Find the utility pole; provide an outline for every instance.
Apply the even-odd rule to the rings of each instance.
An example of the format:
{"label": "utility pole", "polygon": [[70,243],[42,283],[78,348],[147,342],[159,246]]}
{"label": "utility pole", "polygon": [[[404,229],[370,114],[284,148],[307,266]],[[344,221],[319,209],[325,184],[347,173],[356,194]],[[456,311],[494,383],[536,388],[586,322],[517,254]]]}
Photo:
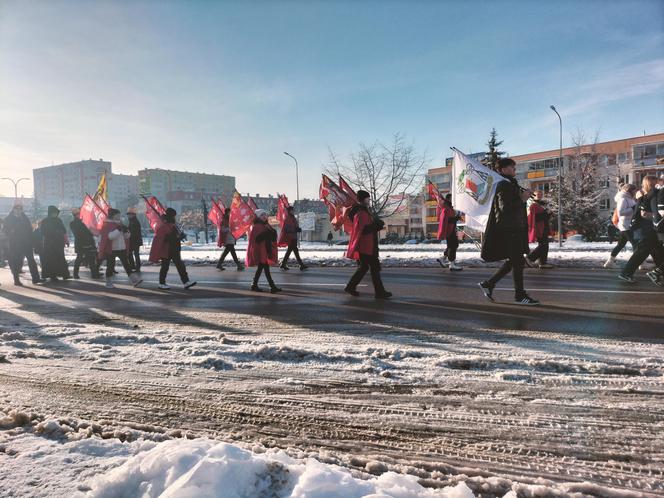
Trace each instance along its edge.
{"label": "utility pole", "polygon": [[208,224],[207,215],[208,215],[206,202],[202,191],[201,194],[201,198],[203,214],[203,220],[205,241],[206,245],[209,241],[208,240]]}
{"label": "utility pole", "polygon": [[[299,181],[298,162],[296,158],[288,152],[284,152],[284,154],[290,157],[294,160],[295,164],[296,174],[296,198],[297,208],[296,213],[299,225],[300,217],[300,213],[299,190]],[[300,244],[301,236],[301,232],[298,232],[297,235],[298,247]]]}
{"label": "utility pole", "polygon": [[561,202],[562,180],[563,155],[562,140],[562,120],[560,115],[553,104],[549,107],[555,112],[558,117],[560,126],[560,132],[559,136],[560,140],[559,149],[558,180],[558,239],[559,247],[562,248],[562,233],[563,229],[562,224],[562,206]]}

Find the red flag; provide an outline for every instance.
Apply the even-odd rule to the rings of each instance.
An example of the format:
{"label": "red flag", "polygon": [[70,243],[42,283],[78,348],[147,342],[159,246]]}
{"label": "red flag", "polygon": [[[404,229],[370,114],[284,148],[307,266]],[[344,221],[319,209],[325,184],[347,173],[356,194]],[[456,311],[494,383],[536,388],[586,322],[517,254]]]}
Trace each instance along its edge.
{"label": "red flag", "polygon": [[352,188],[345,180],[343,177],[339,176],[339,187],[352,199],[353,203],[357,203],[358,201],[356,193]]}
{"label": "red flag", "polygon": [[162,223],[162,217],[165,213],[165,209],[156,197],[153,196],[149,198],[143,197],[145,201],[146,205],[146,216],[148,219],[150,226],[153,231],[156,231],[157,226]]}
{"label": "red flag", "polygon": [[213,198],[211,201],[212,205],[208,214],[208,220],[218,227],[220,226],[223,218],[223,211],[221,207],[217,203]]}
{"label": "red flag", "polygon": [[230,220],[229,218],[230,227],[233,237],[237,239],[244,235],[251,225],[255,216],[253,210],[247,202],[243,200],[239,192],[235,191],[232,200],[231,205]]}
{"label": "red flag", "polygon": [[92,197],[86,194],[84,201],[80,208],[80,212],[79,217],[84,224],[94,233],[98,234],[107,216],[107,210],[106,212],[94,201]]}
{"label": "red flag", "polygon": [[327,176],[323,174],[321,185],[319,189],[320,198],[328,205],[330,220],[335,230],[339,230],[343,225],[345,231],[349,231],[352,225],[346,214],[347,210],[355,204],[353,196],[343,190]]}
{"label": "red flag", "polygon": [[217,204],[223,213],[224,211],[225,213],[226,207],[221,198],[220,196],[216,201]]}
{"label": "red flag", "polygon": [[254,200],[250,197],[249,196],[247,203],[248,205],[252,210],[254,212],[258,209],[259,209]]}
{"label": "red flag", "polygon": [[427,186],[428,188],[428,194],[431,199],[436,201],[439,207],[443,206],[444,202],[444,200],[441,194],[436,185],[429,181]]}
{"label": "red flag", "polygon": [[104,212],[108,213],[108,211],[111,207],[107,200],[104,197],[100,196],[93,199]]}
{"label": "red flag", "polygon": [[280,227],[282,228],[285,220],[287,216],[287,210],[290,205],[286,196],[278,194],[277,218]]}

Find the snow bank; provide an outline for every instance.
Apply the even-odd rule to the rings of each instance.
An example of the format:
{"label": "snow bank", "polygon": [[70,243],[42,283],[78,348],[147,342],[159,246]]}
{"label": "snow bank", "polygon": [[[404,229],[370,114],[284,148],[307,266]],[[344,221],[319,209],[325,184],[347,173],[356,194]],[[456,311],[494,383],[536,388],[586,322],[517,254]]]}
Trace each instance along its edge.
{"label": "snow bank", "polygon": [[89,496],[97,498],[111,498],[128,496],[193,498],[198,497],[241,498],[248,497],[337,498],[389,498],[443,497],[448,498],[474,498],[474,493],[462,482],[452,488],[437,490],[426,489],[419,485],[416,477],[387,472],[378,477],[366,480],[353,477],[349,471],[337,466],[323,464],[312,458],[300,463],[281,452],[255,454],[230,444],[217,442],[207,439],[191,440],[174,440],[161,443],[152,449],[129,458],[123,465],[91,481]]}

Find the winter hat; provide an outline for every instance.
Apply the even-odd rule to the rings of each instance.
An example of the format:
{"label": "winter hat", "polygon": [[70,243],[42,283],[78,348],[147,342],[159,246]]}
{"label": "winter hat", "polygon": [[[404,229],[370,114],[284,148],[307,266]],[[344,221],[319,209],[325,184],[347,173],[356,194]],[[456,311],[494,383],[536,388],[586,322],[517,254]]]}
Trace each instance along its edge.
{"label": "winter hat", "polygon": [[52,214],[58,215],[60,211],[56,206],[50,205],[52,206],[48,206],[47,211],[47,212],[49,216],[54,215]]}
{"label": "winter hat", "polygon": [[130,215],[128,214],[136,215],[137,211],[136,208],[132,207],[129,207],[127,210],[127,214]]}
{"label": "winter hat", "polygon": [[107,213],[108,218],[112,218],[119,214],[120,214],[120,212],[119,210],[114,208],[110,208],[108,211],[108,215]]}
{"label": "winter hat", "polygon": [[370,195],[367,191],[363,190],[358,190],[357,193],[357,197],[359,201],[363,201],[365,199],[370,197]]}
{"label": "winter hat", "polygon": [[267,212],[265,210],[261,209],[257,209],[255,212],[255,216],[258,218],[266,217],[267,216]]}
{"label": "winter hat", "polygon": [[176,210],[174,208],[170,207],[166,209],[165,214],[166,217],[170,217],[174,218],[177,214]]}

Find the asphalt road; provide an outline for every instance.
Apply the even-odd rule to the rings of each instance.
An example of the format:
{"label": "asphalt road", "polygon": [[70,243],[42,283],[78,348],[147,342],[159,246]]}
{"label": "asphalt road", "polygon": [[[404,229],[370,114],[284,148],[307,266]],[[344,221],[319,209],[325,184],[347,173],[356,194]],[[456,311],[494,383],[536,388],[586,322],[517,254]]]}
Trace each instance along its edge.
{"label": "asphalt road", "polygon": [[[101,300],[106,308],[135,315],[145,306],[183,307],[265,315],[294,324],[301,318],[308,323],[313,319],[328,323],[331,316],[389,324],[437,329],[441,320],[478,328],[495,327],[522,330],[567,333],[609,338],[640,339],[664,339],[664,290],[655,286],[640,274],[638,284],[626,284],[616,278],[616,271],[589,269],[526,270],[526,290],[543,304],[537,308],[514,305],[511,275],[500,282],[494,294],[497,303],[487,301],[476,284],[491,275],[493,269],[468,269],[458,272],[427,268],[390,268],[383,271],[385,286],[395,295],[389,300],[375,300],[368,274],[359,289],[361,297],[349,296],[342,291],[352,272],[352,268],[312,268],[304,272],[273,270],[273,276],[283,292],[277,295],[249,292],[253,270],[238,272],[231,268],[221,273],[211,266],[188,267],[191,278],[198,280],[198,285],[187,291],[183,290],[173,268],[169,277],[170,291],[157,290],[157,267],[143,267],[144,282],[139,289],[132,288],[123,274],[116,276],[116,290],[107,290],[101,281],[90,280],[84,270],[82,280],[32,286],[27,279],[24,289],[13,287],[8,270],[0,272],[0,292],[11,302],[13,294],[25,310],[53,304],[52,293],[61,298],[67,298],[68,306],[93,307]],[[261,285],[268,290],[263,279]]]}

